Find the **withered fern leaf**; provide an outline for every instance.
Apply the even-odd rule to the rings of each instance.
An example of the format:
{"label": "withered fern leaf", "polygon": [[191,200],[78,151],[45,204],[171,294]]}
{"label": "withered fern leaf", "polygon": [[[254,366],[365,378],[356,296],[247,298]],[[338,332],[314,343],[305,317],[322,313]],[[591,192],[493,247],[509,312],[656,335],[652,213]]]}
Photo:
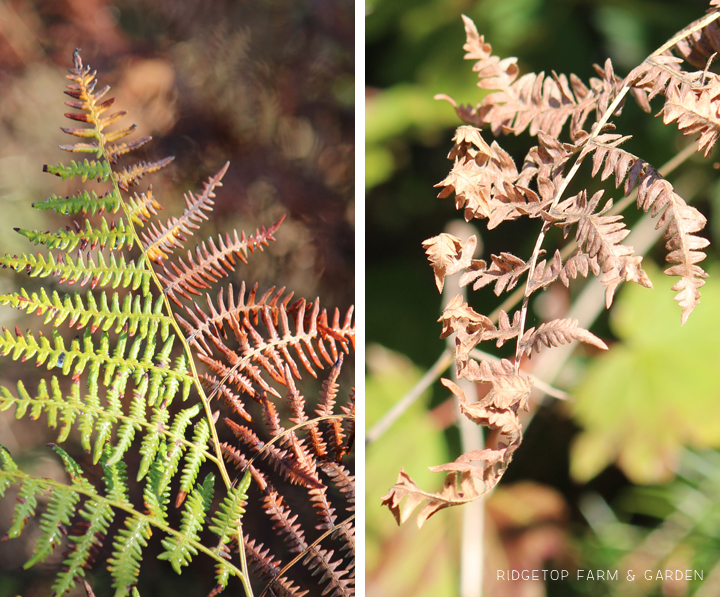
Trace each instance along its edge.
{"label": "withered fern leaf", "polygon": [[[605,291],[605,306],[610,309],[617,287],[625,281],[652,287],[642,265],[643,256],[622,241],[631,233],[619,211],[634,200],[664,231],[668,275],[679,278],[674,287],[683,325],[700,302],[700,291],[708,275],[701,265],[709,242],[702,234],[707,218],[678,194],[672,184],[650,163],[620,147],[629,137],[613,132],[629,93],[643,110],[651,112],[650,100],[663,98],[662,123],[675,126],[685,135],[696,135],[696,149],[708,156],[720,136],[720,77],[710,69],[720,45],[720,1],[712,0],[706,15],[688,25],[623,78],[617,75],[610,60],[595,69],[599,77],[585,83],[573,74],[520,73],[516,58],[498,58],[470,19],[464,16],[466,59],[473,60],[483,97],[477,106],[463,106],[446,96],[436,96],[451,102],[464,125],[458,128],[449,157],[453,164],[450,174],[438,184],[440,199],[453,195],[466,220],[485,219],[488,230],[520,218],[536,219],[539,232],[531,255],[522,258],[507,250],[486,260],[472,259],[479,240],[473,235],[465,242],[445,232],[423,242],[440,292],[448,275],[461,273],[459,284],[478,290],[492,283],[497,297],[520,286],[490,317],[475,311],[460,293],[448,301],[441,316],[443,338],[453,336],[456,376],[476,384],[488,384],[476,402],[450,379],[442,382],[458,398],[461,414],[491,431],[485,448],[462,455],[455,462],[430,468],[446,474],[445,484],[439,492],[425,492],[403,471],[382,500],[401,524],[418,508],[418,526],[439,510],[482,498],[498,484],[523,439],[520,411],[527,410],[534,381],[524,370],[524,360],[537,352],[578,340],[599,350],[607,349],[606,343],[571,318],[557,318],[527,329],[528,311],[532,295],[558,281],[567,286],[577,277],[597,277]],[[486,142],[487,133],[495,136],[528,134],[533,144],[519,167],[497,141]],[[590,194],[585,188],[569,197],[567,191],[584,161],[591,162],[591,177],[603,182],[614,178],[614,187]],[[516,342],[514,358],[495,363],[476,356],[479,343],[494,341],[498,347],[511,340]],[[563,249],[544,259],[543,241],[553,227],[561,228],[565,239],[572,239]],[[615,191],[622,195],[618,202],[602,197]]]}
{"label": "withered fern leaf", "polygon": [[[354,392],[340,389],[340,371],[354,350],[353,312],[326,311],[317,300],[296,300],[284,288],[259,291],[256,283],[212,290],[253,254],[274,241],[283,219],[250,235],[236,231],[203,241],[183,258],[177,253],[208,219],[229,164],[225,164],[197,193],[186,192],[184,213],[155,221],[162,206],[150,187],[129,197],[127,190],[170,163],[173,158],[118,165],[118,161],[151,139],[128,140],[137,127],[116,128],[126,112],[112,112],[107,86],[97,90],[95,75],[75,51],[67,89],[68,118],[82,125],[61,129],[79,140],[60,149],[88,157],[43,169],[65,180],[91,181],[94,187],[63,198],[55,195],[33,206],[72,218],[72,224],[55,232],[15,229],[45,252],[1,257],[0,265],[37,278],[56,278],[56,285],[41,284],[0,295],[0,304],[40,317],[45,330],[1,330],[0,352],[15,361],[28,361],[47,371],[35,388],[20,380],[15,388],[0,387],[0,411],[14,408],[17,419],[46,417],[48,427],[59,431],[53,447],[66,472],[67,482],[36,477],[22,470],[5,447],[0,446],[0,497],[9,493],[17,498],[4,540],[20,538],[30,519],[38,516],[40,532],[25,569],[44,561],[58,548],[64,548],[63,563],[52,589],[60,597],[80,582],[91,592],[85,576],[96,560],[104,559],[116,597],[134,594],[152,535],[160,535],[158,560],[166,560],[178,574],[202,557],[213,563],[216,581],[207,583],[210,596],[220,594],[235,576],[247,595],[354,594],[354,485],[352,458],[354,435]],[[91,455],[83,465],[70,455],[75,445]],[[72,284],[83,289],[63,292],[53,286]]]}

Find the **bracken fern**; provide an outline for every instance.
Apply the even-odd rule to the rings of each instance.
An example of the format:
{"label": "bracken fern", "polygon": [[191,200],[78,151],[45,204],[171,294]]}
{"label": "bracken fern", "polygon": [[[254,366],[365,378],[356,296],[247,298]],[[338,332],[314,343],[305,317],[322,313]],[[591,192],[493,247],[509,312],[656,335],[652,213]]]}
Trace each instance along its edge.
{"label": "bracken fern", "polygon": [[[595,276],[604,288],[606,308],[610,308],[617,287],[624,281],[653,286],[642,267],[643,256],[621,242],[630,234],[619,212],[635,199],[638,209],[657,219],[656,230],[663,228],[669,266],[664,273],[680,278],[673,285],[683,324],[698,305],[707,274],[701,266],[709,241],[700,234],[707,221],[701,212],[688,204],[654,166],[620,146],[630,138],[614,132],[613,118],[619,117],[629,93],[643,111],[651,112],[650,101],[657,96],[665,101],[658,115],[666,125],[676,125],[684,135],[698,134],[696,149],[707,156],[720,136],[720,77],[710,69],[720,47],[720,0],[712,0],[707,15],[684,28],[623,78],[616,75],[609,59],[587,86],[576,75],[529,73],[520,76],[516,58],[498,58],[470,19],[464,16],[466,60],[472,60],[485,96],[477,106],[461,106],[445,95],[465,124],[458,128],[449,157],[454,163],[450,174],[438,184],[441,199],[454,194],[456,208],[463,211],[466,220],[485,219],[488,229],[525,217],[537,221],[539,230],[532,253],[526,260],[504,251],[487,261],[472,258],[478,243],[474,235],[465,242],[445,232],[423,242],[440,292],[447,276],[460,273],[459,284],[477,290],[493,284],[496,297],[522,284],[490,317],[477,312],[458,293],[445,307],[441,317],[443,338],[454,336],[455,375],[477,385],[477,401],[452,380],[444,379],[443,384],[457,397],[462,415],[491,431],[485,448],[462,454],[456,461],[429,469],[447,474],[442,491],[425,492],[401,469],[397,482],[382,499],[400,524],[418,508],[418,526],[439,510],[480,499],[498,484],[524,438],[519,412],[528,409],[534,381],[522,364],[529,355],[578,340],[602,351],[607,344],[569,317],[526,328],[530,298],[558,281],[566,287],[577,278]],[[612,179],[624,198],[616,205],[599,190],[593,194],[582,188],[570,196],[568,190],[583,162],[591,162],[591,178]],[[484,126],[495,136],[528,134],[536,139],[519,168],[497,141],[486,142]],[[514,358],[493,360],[475,350],[481,342],[495,342],[497,347],[515,340]],[[572,231],[574,238],[565,247],[544,258],[543,242],[554,227],[561,228],[565,240]],[[698,70],[685,70],[685,63]]]}
{"label": "bracken fern", "polygon": [[[48,253],[3,256],[1,265],[29,275],[87,288],[86,292],[63,293],[49,288],[0,295],[0,303],[42,317],[49,333],[2,329],[0,352],[14,360],[31,361],[50,372],[36,387],[0,388],[0,411],[15,407],[16,417],[36,419],[45,413],[49,428],[60,428],[55,444],[50,444],[64,465],[70,484],[32,476],[20,470],[8,451],[0,445],[0,496],[16,485],[16,505],[5,539],[18,538],[42,501],[47,503],[39,517],[40,534],[26,568],[45,560],[60,544],[68,547],[52,591],[61,596],[81,580],[105,544],[111,546],[107,562],[116,596],[134,593],[150,534],[160,531],[162,550],[158,557],[179,573],[201,553],[215,562],[216,580],[210,595],[221,593],[232,576],[240,578],[247,596],[253,594],[248,559],[264,595],[300,595],[309,591],[341,596],[354,594],[354,479],[350,460],[354,435],[354,392],[338,404],[338,378],[345,358],[354,350],[353,312],[328,314],[316,301],[295,300],[282,288],[258,292],[257,286],[221,289],[214,299],[207,292],[255,252],[272,242],[282,220],[249,236],[236,232],[203,242],[183,259],[175,254],[208,217],[228,163],[196,193],[187,192],[183,215],[151,223],[161,206],[151,189],[132,196],[123,195],[144,177],[165,167],[173,158],[118,167],[118,159],[150,141],[149,137],[128,141],[136,126],[110,129],[126,112],[107,113],[115,98],[105,99],[109,86],[96,91],[95,75],[75,51],[66,92],[72,112],[65,117],[90,126],[62,128],[80,141],[60,147],[68,152],[89,154],[87,159],[43,168],[52,175],[105,185],[104,192],[82,190],[68,197],[53,196],[33,206],[82,220],[56,232],[15,229]],[[93,477],[60,446],[74,430],[102,476],[102,488],[89,481]],[[303,372],[315,378],[323,368],[329,372],[318,393],[316,412],[310,415],[296,383]],[[270,549],[242,529],[246,507],[259,527],[273,528],[280,541]],[[61,331],[64,323],[80,334],[68,342]],[[290,508],[310,502],[312,508],[294,516]],[[128,471],[129,455],[137,453],[137,470]],[[202,308],[192,300],[203,294],[208,304]],[[233,481],[225,461],[239,469]],[[292,426],[282,425],[281,414],[287,412]],[[179,513],[179,525],[174,523],[171,502]],[[221,441],[221,434],[237,437],[237,441]],[[222,407],[224,427],[217,428]],[[295,574],[301,563],[308,572]],[[213,407],[214,397],[226,406]]]}

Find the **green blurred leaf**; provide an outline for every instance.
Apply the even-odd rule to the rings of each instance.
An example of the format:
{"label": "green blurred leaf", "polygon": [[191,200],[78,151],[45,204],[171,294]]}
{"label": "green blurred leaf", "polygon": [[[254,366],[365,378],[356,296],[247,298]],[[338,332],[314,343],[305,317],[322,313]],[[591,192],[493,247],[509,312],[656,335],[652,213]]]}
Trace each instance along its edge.
{"label": "green blurred leaf", "polygon": [[608,353],[594,360],[583,383],[573,394],[577,400],[572,406],[573,417],[584,428],[571,449],[571,474],[576,481],[588,481],[610,464],[616,463],[630,480],[636,483],[655,483],[669,480],[674,475],[681,448],[686,445],[699,448],[720,446],[720,372],[717,349],[720,332],[720,285],[717,268],[711,271],[700,304],[683,328],[679,323],[679,310],[669,287],[676,281],[662,274],[649,262],[646,267],[655,287],[652,291],[633,285],[624,285],[611,316],[611,327],[621,341],[612,346]]}
{"label": "green blurred leaf", "polygon": [[[432,597],[453,596],[457,594],[457,571],[459,513],[448,510],[439,513],[420,530],[410,523],[398,528],[391,514],[380,505],[380,499],[395,482],[401,465],[422,486],[435,491],[442,484],[443,476],[428,472],[427,467],[451,460],[444,437],[427,410],[427,394],[412,406],[385,435],[366,448],[366,486],[365,501],[366,523],[366,583],[368,594],[389,595],[396,597]],[[366,420],[369,428],[419,380],[423,372],[404,356],[373,344],[367,350],[368,374],[366,378]]]}

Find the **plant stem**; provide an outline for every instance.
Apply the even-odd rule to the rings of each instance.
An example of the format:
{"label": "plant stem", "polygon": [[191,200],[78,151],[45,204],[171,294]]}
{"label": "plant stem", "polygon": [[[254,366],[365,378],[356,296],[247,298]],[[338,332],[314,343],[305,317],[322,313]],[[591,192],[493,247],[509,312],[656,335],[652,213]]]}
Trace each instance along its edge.
{"label": "plant stem", "polygon": [[[549,223],[545,222],[536,242],[530,261],[530,266],[527,273],[527,280],[524,292],[518,335],[518,340],[516,344],[515,373],[519,372],[521,339],[524,333],[530,294],[529,288],[533,277],[543,240],[549,228]],[[611,104],[593,126],[588,138],[583,142],[586,148],[601,133],[611,117],[621,103],[632,86],[626,78],[624,83]],[[649,56],[646,60],[650,59],[661,54],[674,46],[683,39],[720,18],[720,12],[714,11],[679,32]],[[552,203],[548,209],[549,212],[556,207],[571,181],[578,171],[586,154],[582,151],[567,176],[556,190]]]}
{"label": "plant stem", "polygon": [[391,407],[381,419],[366,433],[365,444],[366,447],[378,440],[415,402],[423,393],[426,389],[432,385],[448,367],[452,364],[453,360],[452,352],[446,348],[433,365],[413,387],[410,391],[403,396],[396,404]]}

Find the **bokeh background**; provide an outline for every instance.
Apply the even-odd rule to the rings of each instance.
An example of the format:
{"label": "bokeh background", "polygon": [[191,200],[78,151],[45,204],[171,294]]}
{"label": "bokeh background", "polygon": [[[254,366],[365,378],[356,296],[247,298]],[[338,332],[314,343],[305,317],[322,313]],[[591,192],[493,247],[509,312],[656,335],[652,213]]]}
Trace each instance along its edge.
{"label": "bokeh background", "polygon": [[[133,154],[135,159],[157,160],[172,154],[176,159],[163,172],[147,178],[164,207],[162,219],[182,213],[184,192],[202,188],[202,183],[228,160],[231,164],[216,197],[213,217],[185,247],[191,250],[197,241],[235,228],[250,233],[287,215],[271,246],[235,271],[234,281],[258,282],[261,293],[271,286],[283,286],[310,300],[321,297],[321,306],[346,311],[354,302],[354,119],[355,33],[353,1],[345,0],[270,0],[266,2],[223,0],[154,0],[111,2],[104,0],[1,0],[0,5],[0,210],[2,222],[0,249],[3,253],[33,252],[34,248],[11,227],[50,230],[69,223],[30,206],[54,193],[75,193],[80,186],[43,173],[41,166],[71,159],[56,146],[70,141],[58,128],[66,125],[63,91],[74,48],[80,47],[83,61],[98,71],[99,86],[110,83],[117,108],[129,112],[122,122],[138,124],[138,135],[153,135],[153,142]],[[48,596],[60,553],[27,573],[20,570],[33,544],[19,540],[0,544],[0,595]],[[0,441],[14,456],[22,454],[23,468],[49,476],[58,474],[57,458],[43,445],[56,436],[44,430],[44,422],[15,421],[12,412],[0,413]],[[212,585],[212,572],[174,574],[169,567],[150,559],[140,587],[142,595],[206,594]],[[37,318],[23,319],[9,307],[0,313],[0,325],[38,328]],[[0,292],[10,292],[29,279],[7,270],[0,271]],[[0,363],[0,384],[12,387],[21,372],[10,360]],[[9,499],[0,502],[0,536],[6,531],[13,505]],[[348,362],[342,380],[347,395],[354,378]],[[111,593],[103,576],[96,589],[98,597]]]}
{"label": "bokeh background", "polygon": [[[607,355],[577,349],[553,381],[571,400],[536,399],[523,444],[497,490],[485,501],[484,562],[486,572],[485,595],[493,597],[608,595],[717,595],[720,591],[720,467],[720,373],[718,369],[720,320],[718,250],[710,246],[706,263],[710,275],[700,306],[682,329],[669,278],[662,275],[664,243],[655,243],[644,260],[656,288],[652,291],[628,285],[619,292],[612,310],[594,317],[593,331],[611,345]],[[482,100],[470,62],[463,60],[465,35],[460,14],[470,15],[498,57],[518,56],[520,71],[573,72],[585,81],[596,75],[592,65],[611,57],[617,74],[624,76],[658,46],[708,9],[706,0],[366,0],[366,148],[367,428],[371,428],[420,378],[444,350],[438,319],[442,303],[420,243],[458,219],[453,198],[438,200],[433,185],[444,179],[452,164],[446,158],[458,119],[450,104],[432,99],[441,92],[464,104]],[[462,452],[455,408],[447,391],[436,383],[378,440],[366,447],[367,595],[435,596],[460,594],[461,510],[442,510],[417,531],[413,518],[400,529],[380,501],[402,467],[426,490],[439,491],[444,476],[427,472],[427,467],[454,460]],[[659,167],[682,151],[689,140],[628,101],[621,117],[614,120],[622,133],[634,135],[625,147]],[[720,191],[715,154],[706,159],[694,155],[669,176],[679,193],[707,216],[705,235],[716,243],[720,238]],[[508,250],[527,259],[538,232],[534,225],[506,224],[491,232],[476,220],[483,256]],[[619,581],[496,582],[496,570],[552,569],[618,571]],[[564,313],[586,286],[582,280],[568,292],[557,288],[542,294],[531,310],[531,324]],[[704,582],[643,580],[645,570],[703,570]],[[518,163],[536,141],[526,134],[498,140]],[[469,298],[475,310],[488,314],[501,302],[486,288]],[[594,190],[603,186],[585,177],[574,186]],[[627,568],[639,575],[634,583],[623,582]],[[632,225],[639,219],[632,208],[625,215]],[[605,197],[622,198],[609,185]]]}

